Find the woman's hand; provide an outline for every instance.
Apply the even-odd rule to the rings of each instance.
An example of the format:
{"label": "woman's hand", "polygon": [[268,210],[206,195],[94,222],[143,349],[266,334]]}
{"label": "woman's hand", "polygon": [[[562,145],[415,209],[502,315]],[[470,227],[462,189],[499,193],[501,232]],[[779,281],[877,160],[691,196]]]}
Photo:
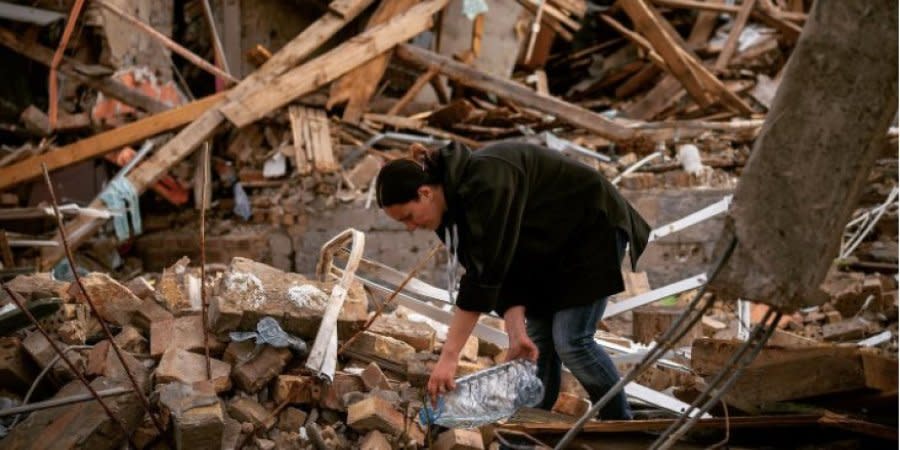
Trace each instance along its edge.
{"label": "woman's hand", "polygon": [[506,361],[509,361],[521,358],[536,362],[539,353],[537,348],[533,341],[528,337],[525,325],[525,306],[514,306],[506,311],[504,315],[505,323],[509,341],[509,347],[507,352]]}
{"label": "woman's hand", "polygon": [[455,389],[456,384],[454,379],[458,362],[456,359],[442,355],[435,367],[433,369],[427,385],[427,391],[432,401],[432,406],[436,406],[437,400],[439,397]]}

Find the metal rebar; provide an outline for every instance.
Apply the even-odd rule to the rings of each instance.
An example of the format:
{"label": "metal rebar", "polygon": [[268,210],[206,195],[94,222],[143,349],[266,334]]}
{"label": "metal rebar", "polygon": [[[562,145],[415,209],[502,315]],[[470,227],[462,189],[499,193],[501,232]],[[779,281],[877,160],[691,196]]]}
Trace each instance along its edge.
{"label": "metal rebar", "polygon": [[78,378],[88,390],[92,396],[101,406],[109,418],[119,426],[132,448],[137,448],[132,439],[130,434],[124,424],[119,417],[114,414],[85,377],[75,366],[72,362],[51,338],[44,328],[27,308],[24,302],[17,293],[13,291],[0,281],[2,287],[19,308],[28,318],[32,322],[58,355],[63,359],[69,368]]}
{"label": "metal rebar", "polygon": [[207,202],[207,186],[209,182],[209,162],[210,158],[209,149],[209,140],[205,144],[202,161],[202,180],[200,200],[201,204],[200,233],[200,255],[201,263],[200,268],[201,274],[200,278],[202,317],[202,325],[204,340],[205,362],[207,379],[212,380],[210,351],[209,346],[208,315],[208,308],[205,281],[206,283],[205,271],[206,263],[205,240],[205,229]]}
{"label": "metal rebar", "polygon": [[85,288],[78,273],[75,259],[68,242],[66,231],[59,209],[55,193],[46,164],[42,162],[41,166],[59,228],[60,236],[73,277],[90,308],[100,324],[114,351],[142,404],[145,411],[150,417],[161,436],[165,434],[165,430],[158,418],[152,411],[150,403],[125,360],[121,350],[106,322],[101,316],[96,306],[88,292]]}
{"label": "metal rebar", "polygon": [[[753,361],[769,339],[776,328],[782,316],[782,312],[776,312],[771,322],[767,324],[763,321],[754,329],[754,334],[758,337],[757,331],[764,330],[762,337],[756,342],[752,344],[750,353],[741,359],[738,366],[724,384],[723,388],[715,390],[715,394],[709,397],[708,401],[700,408],[700,413],[692,418],[679,428],[669,433],[669,429],[658,439],[653,448],[657,448],[663,450],[671,448],[686,433],[697,423],[699,417],[710,409],[723,397],[737,380],[745,368]],[[707,389],[701,395],[713,392],[714,390]]]}
{"label": "metal rebar", "polygon": [[553,449],[560,450],[566,448],[591,418],[596,416],[603,407],[629,383],[659,359],[701,319],[703,315],[713,304],[713,300],[704,300],[704,295],[709,284],[716,277],[732,254],[737,245],[737,239],[733,237],[723,254],[716,264],[706,284],[700,288],[687,308],[686,312],[679,317],[661,337],[657,345],[646,354],[643,360],[623,377],[592,406],[572,427],[557,444]]}
{"label": "metal rebar", "polygon": [[[56,398],[40,402],[13,407],[0,410],[0,417],[16,414],[20,414],[72,404],[87,401],[93,399],[93,394],[79,394],[60,398]],[[101,398],[126,394],[133,392],[133,389],[129,387],[118,387],[97,391],[97,395]]]}

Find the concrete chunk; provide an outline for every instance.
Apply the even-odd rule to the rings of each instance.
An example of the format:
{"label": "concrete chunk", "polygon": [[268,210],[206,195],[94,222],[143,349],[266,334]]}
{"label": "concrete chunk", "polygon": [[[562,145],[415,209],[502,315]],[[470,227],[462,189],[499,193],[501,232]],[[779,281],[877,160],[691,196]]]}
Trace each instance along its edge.
{"label": "concrete chunk", "polygon": [[405,342],[418,351],[432,351],[434,347],[436,332],[431,326],[425,323],[405,320],[392,316],[381,316],[371,326],[370,331]]}
{"label": "concrete chunk", "polygon": [[415,349],[405,342],[389,337],[365,331],[350,345],[349,349],[362,355],[368,357],[372,357],[402,365],[416,353]]}
{"label": "concrete chunk", "polygon": [[[287,332],[306,339],[314,339],[332,288],[336,282],[322,283],[308,280],[302,275],[284,272],[273,267],[244,258],[234,258],[217,288],[218,294],[210,304],[211,327],[214,332],[232,331],[236,330],[255,331],[258,321],[267,315],[276,318],[282,328]],[[338,319],[338,333],[340,338],[346,338],[367,320],[367,296],[360,282],[353,282]]]}
{"label": "concrete chunk", "polygon": [[462,429],[451,429],[440,434],[436,440],[433,448],[436,450],[484,450],[483,441],[481,433],[476,430]]}

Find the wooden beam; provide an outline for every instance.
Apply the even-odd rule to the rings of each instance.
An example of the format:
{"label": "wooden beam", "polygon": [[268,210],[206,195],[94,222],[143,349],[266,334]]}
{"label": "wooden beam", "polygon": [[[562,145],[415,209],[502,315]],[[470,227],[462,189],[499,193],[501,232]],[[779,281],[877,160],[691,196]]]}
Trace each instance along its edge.
{"label": "wooden beam", "polygon": [[369,30],[345,42],[331,51],[289,71],[243,99],[236,99],[219,109],[235,126],[242,127],[261,118],[270,112],[289,103],[298,97],[323,86],[358,66],[429,28],[432,23],[432,15],[441,10],[450,0],[430,0],[420,3],[387,22]]}
{"label": "wooden beam", "polygon": [[637,133],[598,114],[554,97],[540,95],[527,87],[517,83],[490,75],[446,57],[415,46],[405,44],[398,46],[397,56],[409,62],[424,67],[436,65],[444,75],[465,86],[496,94],[501,97],[554,116],[561,120],[593,132],[616,142],[625,142],[637,137]]}
{"label": "wooden beam", "polygon": [[[741,11],[741,6],[719,2],[691,0],[651,0],[655,4],[675,9],[692,9],[709,12],[733,14],[737,14]],[[802,23],[806,21],[807,17],[805,13],[793,11],[794,12],[780,11],[778,15],[782,19],[794,22]]]}
{"label": "wooden beam", "polygon": [[738,45],[740,36],[755,5],[756,0],[743,0],[739,11],[732,24],[732,27],[725,43],[719,54],[714,66],[716,70],[721,71],[725,70]]}
{"label": "wooden beam", "polygon": [[[261,86],[295,66],[319,47],[359,14],[374,0],[339,0],[347,16],[341,17],[331,13],[326,14],[308,27],[288,43],[260,68],[241,82],[227,93],[229,99],[239,99],[251,94]],[[141,193],[173,165],[188,155],[194,149],[211,136],[216,129],[224,122],[224,116],[216,109],[227,102],[222,99],[192,123],[186,127],[143,163],[132,171],[128,178],[136,190]],[[76,247],[95,232],[106,220],[81,216],[65,225],[72,249]],[[61,245],[55,249],[47,249],[42,252],[40,265],[44,270],[48,270],[65,255]],[[103,203],[98,200],[91,203],[91,207],[102,207]],[[61,242],[58,233],[55,241]]]}
{"label": "wooden beam", "polygon": [[647,38],[654,49],[664,61],[669,70],[682,84],[691,96],[702,108],[711,104],[706,91],[701,83],[696,77],[680,48],[677,43],[672,40],[645,0],[635,0],[619,3],[633,22],[637,30]]}
{"label": "wooden beam", "polygon": [[102,155],[108,152],[184,125],[194,120],[225,97],[223,92],[178,107],[78,141],[56,149],[51,152],[29,158],[0,169],[0,190],[2,190],[41,175],[41,164],[45,163],[50,171],[52,171],[88,159]]}
{"label": "wooden beam", "polygon": [[[167,110],[171,107],[158,100],[148,96],[137,90],[132,89],[117,81],[107,77],[101,78],[95,78],[85,74],[91,73],[85,65],[75,60],[65,57],[57,69],[77,81],[110,97],[141,110],[152,113],[159,113]],[[0,28],[0,44],[14,51],[19,54],[49,67],[53,57],[54,51],[34,41],[25,42],[18,39],[15,34],[8,30]]]}
{"label": "wooden beam", "polygon": [[[358,123],[366,109],[382,78],[389,62],[392,51],[388,50],[340,77],[331,87],[329,98],[325,106],[329,111],[336,105],[346,103],[342,117],[343,120],[352,123]],[[386,22],[397,14],[410,8],[417,0],[383,0],[367,22],[367,29],[371,29]]]}

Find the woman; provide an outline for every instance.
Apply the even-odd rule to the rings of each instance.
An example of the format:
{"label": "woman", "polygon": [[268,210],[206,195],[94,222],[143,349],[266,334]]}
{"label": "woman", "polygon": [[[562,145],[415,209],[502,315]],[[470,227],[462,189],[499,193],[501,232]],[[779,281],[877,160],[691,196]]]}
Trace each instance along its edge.
{"label": "woman", "polygon": [[[618,381],[619,376],[611,359],[594,340],[595,328],[603,313],[607,297],[624,289],[620,266],[626,245],[630,243],[632,266],[645,248],[650,227],[604,177],[593,169],[544,147],[516,142],[500,142],[471,153],[465,146],[454,144],[425,156],[423,165],[407,159],[393,161],[381,168],[375,188],[379,205],[391,217],[409,228],[434,230],[467,270],[461,279],[455,309],[443,349],[426,387],[433,399],[455,388],[454,377],[461,350],[481,314],[494,310],[504,318],[509,339],[508,359],[524,358],[536,361],[546,394],[539,407],[550,410],[557,399],[563,362],[596,401]],[[632,418],[622,392],[599,413],[606,420]]]}

